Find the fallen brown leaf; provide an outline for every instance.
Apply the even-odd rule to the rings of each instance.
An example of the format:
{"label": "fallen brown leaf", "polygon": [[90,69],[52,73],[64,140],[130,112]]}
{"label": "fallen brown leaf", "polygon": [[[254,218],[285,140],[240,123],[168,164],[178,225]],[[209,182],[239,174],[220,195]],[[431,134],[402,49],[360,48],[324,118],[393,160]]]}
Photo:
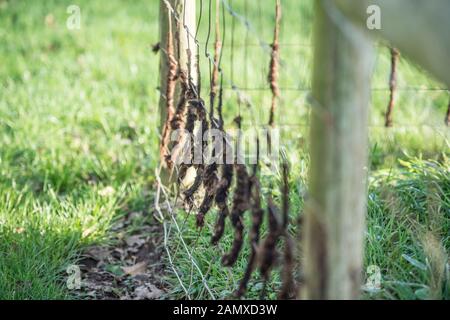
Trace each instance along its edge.
{"label": "fallen brown leaf", "polygon": [[122,267],[122,269],[125,273],[126,274],[133,276],[141,274],[143,274],[146,272],[147,262],[148,261],[142,261],[132,266],[126,267]]}
{"label": "fallen brown leaf", "polygon": [[110,257],[110,253],[108,248],[104,247],[95,246],[88,249],[85,255],[94,259],[98,261],[103,261]]}
{"label": "fallen brown leaf", "polygon": [[161,297],[163,293],[164,292],[151,284],[147,284],[149,285],[140,286],[136,288],[134,292],[135,296],[135,300],[153,299],[157,299]]}
{"label": "fallen brown leaf", "polygon": [[128,246],[138,246],[138,247],[144,244],[145,242],[141,235],[137,235],[133,236],[127,237],[125,241]]}

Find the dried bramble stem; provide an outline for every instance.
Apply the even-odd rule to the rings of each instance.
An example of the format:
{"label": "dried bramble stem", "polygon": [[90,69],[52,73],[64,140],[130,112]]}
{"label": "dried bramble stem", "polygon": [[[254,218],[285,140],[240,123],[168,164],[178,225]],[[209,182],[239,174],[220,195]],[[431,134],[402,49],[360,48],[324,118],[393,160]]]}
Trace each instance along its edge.
{"label": "dried bramble stem", "polygon": [[258,248],[260,236],[260,230],[263,219],[264,211],[261,206],[260,188],[260,184],[258,179],[255,174],[250,179],[251,188],[250,186],[251,197],[252,225],[250,232],[250,239],[251,251],[247,266],[243,277],[239,285],[236,295],[239,298],[243,296],[246,292],[248,283],[250,279],[252,273],[255,267],[257,259]]}
{"label": "dried bramble stem", "polygon": [[276,102],[280,94],[278,83],[279,73],[279,56],[280,58],[279,49],[279,35],[280,31],[281,11],[281,5],[280,0],[276,0],[276,12],[274,32],[274,37],[272,45],[272,50],[270,64],[268,79],[272,93],[272,99],[270,111],[269,122],[269,126],[274,127],[274,115],[276,107]]}
{"label": "dried bramble stem", "polygon": [[235,164],[235,169],[237,180],[236,187],[233,199],[233,203],[230,217],[232,225],[235,230],[233,243],[229,253],[225,254],[222,258],[222,264],[225,266],[231,266],[235,263],[242,248],[244,227],[243,220],[243,213],[247,210],[249,205],[248,201],[249,195],[249,178],[245,164]]}
{"label": "dried bramble stem", "polygon": [[385,127],[392,127],[393,123],[393,111],[395,103],[396,96],[397,78],[397,67],[399,56],[399,52],[396,48],[392,47],[390,50],[391,54],[391,70],[389,86],[390,92],[390,96],[388,105],[385,117]]}
{"label": "dried bramble stem", "polygon": [[285,240],[284,247],[284,251],[282,275],[282,286],[279,295],[279,299],[284,299],[282,300],[293,298],[295,295],[295,289],[293,277],[294,264],[293,247],[293,242],[289,234],[288,225],[289,227],[289,168],[287,162],[283,162],[282,167],[283,182],[282,193],[283,204],[282,208],[283,218],[283,227],[282,232]]}
{"label": "dried bramble stem", "polygon": [[175,111],[174,106],[174,97],[176,84],[178,63],[174,55],[173,33],[172,28],[172,18],[169,10],[168,15],[168,25],[167,46],[166,50],[168,71],[167,76],[167,85],[165,94],[166,96],[166,106],[167,116],[163,127],[160,148],[160,156],[161,160],[164,160],[169,168],[171,167],[170,162],[167,162],[167,157],[169,154],[168,146],[170,137],[170,124],[174,115]]}

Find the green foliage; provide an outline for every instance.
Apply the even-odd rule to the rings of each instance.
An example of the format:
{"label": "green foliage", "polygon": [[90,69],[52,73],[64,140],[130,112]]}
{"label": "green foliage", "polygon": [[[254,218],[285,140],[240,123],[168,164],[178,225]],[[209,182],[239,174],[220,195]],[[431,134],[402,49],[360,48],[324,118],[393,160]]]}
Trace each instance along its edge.
{"label": "green foliage", "polygon": [[73,292],[66,289],[66,268],[77,260],[82,248],[90,244],[108,239],[107,230],[114,218],[130,210],[140,210],[148,206],[147,190],[151,187],[153,171],[157,160],[157,120],[149,110],[155,108],[158,97],[156,89],[157,77],[147,76],[158,72],[158,57],[151,54],[150,43],[156,41],[157,13],[147,1],[135,2],[124,11],[120,0],[107,3],[83,1],[77,3],[81,8],[83,25],[81,30],[71,31],[66,28],[66,9],[71,1],[1,1],[0,6],[0,86],[0,299],[57,299],[73,297]]}

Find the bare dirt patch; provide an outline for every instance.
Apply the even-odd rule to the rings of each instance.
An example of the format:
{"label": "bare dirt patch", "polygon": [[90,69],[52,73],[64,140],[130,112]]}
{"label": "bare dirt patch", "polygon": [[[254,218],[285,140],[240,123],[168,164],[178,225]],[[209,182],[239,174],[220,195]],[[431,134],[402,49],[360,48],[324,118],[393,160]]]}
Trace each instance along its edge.
{"label": "bare dirt patch", "polygon": [[162,244],[162,226],[156,221],[144,217],[144,213],[138,212],[133,212],[118,220],[112,227],[113,237],[109,244],[90,247],[84,253],[79,263],[81,269],[82,285],[78,295],[83,299],[116,299],[127,300],[160,299],[164,297],[166,284],[163,279],[164,273],[162,258],[164,250]]}

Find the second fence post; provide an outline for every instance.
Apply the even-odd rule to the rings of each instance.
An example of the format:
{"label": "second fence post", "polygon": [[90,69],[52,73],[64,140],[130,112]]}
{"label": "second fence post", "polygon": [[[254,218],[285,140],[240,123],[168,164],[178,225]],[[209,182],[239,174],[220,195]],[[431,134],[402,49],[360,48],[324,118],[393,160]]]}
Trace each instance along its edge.
{"label": "second fence post", "polygon": [[315,2],[315,45],[312,101],[311,138],[311,157],[309,195],[305,208],[304,249],[305,286],[300,289],[302,297],[308,299],[353,299],[359,296],[362,272],[363,250],[363,237],[365,225],[366,203],[366,175],[368,140],[368,110],[373,60],[373,47],[363,33],[354,28],[336,9],[333,1],[320,0]]}

